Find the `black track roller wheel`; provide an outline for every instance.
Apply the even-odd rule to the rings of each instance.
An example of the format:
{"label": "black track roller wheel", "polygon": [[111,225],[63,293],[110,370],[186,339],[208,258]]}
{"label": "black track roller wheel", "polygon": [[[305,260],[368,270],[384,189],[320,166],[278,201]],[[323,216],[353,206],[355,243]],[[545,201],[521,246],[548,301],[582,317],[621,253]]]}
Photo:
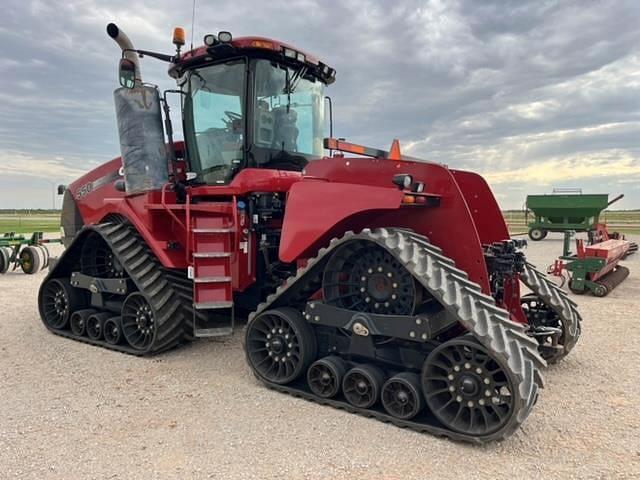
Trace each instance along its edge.
{"label": "black track roller wheel", "polygon": [[416,416],[422,410],[424,403],[420,383],[420,377],[413,373],[405,372],[396,375],[388,379],[383,386],[381,395],[382,403],[385,409],[390,415],[404,420],[408,420]]}
{"label": "black track roller wheel", "polygon": [[122,306],[121,319],[122,317],[122,329],[124,337],[132,348],[143,351],[147,350],[152,343],[154,338],[156,329],[154,312],[143,294],[138,291],[127,296]]}
{"label": "black track roller wheel", "polygon": [[7,272],[9,268],[10,264],[11,251],[9,248],[5,247],[0,247],[0,274],[3,274]]}
{"label": "black track roller wheel", "polygon": [[86,326],[88,318],[93,314],[98,313],[93,309],[84,309],[73,312],[70,318],[70,329],[73,334],[77,336],[84,336],[86,332]]}
{"label": "black track roller wheel", "polygon": [[116,345],[120,343],[123,339],[122,330],[122,326],[121,317],[112,317],[104,321],[103,327],[103,335],[106,342],[112,345]]}
{"label": "black track roller wheel", "polygon": [[312,364],[307,373],[307,378],[308,384],[312,392],[318,396],[324,398],[333,398],[340,390],[343,378],[347,368],[346,362],[338,356],[329,356],[318,360]]}
{"label": "black track roller wheel", "polygon": [[103,330],[104,322],[112,316],[108,313],[96,313],[89,316],[86,322],[86,332],[88,337],[93,340],[100,340],[103,336]]}
{"label": "black track roller wheel", "polygon": [[368,408],[374,405],[379,398],[385,376],[383,372],[378,368],[372,365],[362,365],[353,368],[346,373],[342,383],[343,393],[347,401],[354,406],[361,408]]}
{"label": "black track roller wheel", "polygon": [[37,273],[40,269],[42,264],[41,254],[38,249],[34,246],[27,246],[21,250],[19,255],[21,267],[25,274],[33,274]]}
{"label": "black track roller wheel", "polygon": [[312,328],[304,319],[299,311],[291,308],[279,308],[266,311],[252,318],[247,325],[245,333],[245,350],[248,363],[257,376],[269,382],[282,385],[287,384],[295,380],[306,371],[317,355],[317,348],[316,339]]}
{"label": "black track roller wheel", "polygon": [[50,328],[57,329],[63,329],[67,327],[72,313],[78,309],[83,307],[85,298],[83,292],[71,286],[68,279],[51,279],[45,284],[40,293],[39,304],[41,314],[46,323]]}
{"label": "black track roller wheel", "polygon": [[428,407],[442,424],[447,428],[467,435],[480,436],[488,435],[504,427],[510,420],[520,401],[519,393],[515,387],[518,383],[508,368],[504,368],[498,361],[491,356],[487,349],[472,339],[456,338],[442,344],[432,351],[425,362],[422,374],[422,386]]}

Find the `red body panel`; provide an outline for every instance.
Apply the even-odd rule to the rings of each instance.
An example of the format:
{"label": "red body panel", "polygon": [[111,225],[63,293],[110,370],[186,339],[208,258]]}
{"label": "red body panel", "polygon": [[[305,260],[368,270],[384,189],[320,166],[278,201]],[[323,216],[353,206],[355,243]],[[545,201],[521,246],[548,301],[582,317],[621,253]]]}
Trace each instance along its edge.
{"label": "red body panel", "polygon": [[[326,233],[317,238],[311,238],[308,234],[309,227],[304,225],[303,212],[297,210],[295,218],[288,208],[285,214],[285,226],[288,236],[282,241],[280,253],[283,259],[293,258],[298,251],[305,254],[327,244],[330,239],[346,230],[360,230],[364,228],[387,227],[401,227],[410,228],[428,237],[431,242],[441,248],[446,255],[454,259],[458,267],[466,271],[471,279],[479,284],[486,294],[490,291],[484,255],[473,217],[451,171],[443,165],[434,163],[384,160],[375,158],[351,158],[333,157],[310,163],[305,172],[315,179],[303,179],[290,194],[288,201],[289,207],[301,204],[320,206],[328,218],[321,220],[327,228]],[[398,188],[392,184],[393,176],[400,173],[413,175],[414,180],[426,183],[425,192],[440,196],[440,207],[406,206],[393,210],[380,211],[372,215],[371,207],[361,213],[351,212],[343,203],[358,201],[355,194],[338,197],[332,196],[331,182],[346,185],[376,187],[381,192],[387,191],[400,201]],[[373,207],[378,208],[379,201],[386,205],[378,196]],[[311,184],[315,186],[308,189],[303,187]],[[504,222],[498,209],[497,216]],[[324,184],[315,178],[325,179]],[[351,214],[340,218],[341,213]],[[496,212],[491,212],[492,216],[496,217]],[[315,215],[316,222],[320,215]]]}
{"label": "red body panel", "polygon": [[[244,169],[227,185],[190,187],[188,203],[178,204],[174,193],[168,189],[130,196],[116,190],[113,184],[121,164],[119,157],[94,170],[70,186],[85,223],[97,223],[113,212],[122,215],[132,222],[163,264],[170,268],[186,268],[192,264],[193,236],[188,233],[192,219],[210,215],[224,215],[229,224],[235,225],[231,248],[235,252],[231,266],[234,290],[243,290],[255,281],[255,253],[256,239],[251,237],[250,221],[245,212],[237,209],[237,202],[253,192],[288,192],[279,255],[283,262],[294,262],[311,257],[331,240],[349,230],[359,231],[365,228],[388,227],[409,228],[427,237],[469,275],[487,294],[491,293],[482,244],[509,239],[508,230],[496,201],[483,178],[471,172],[456,171],[435,163],[373,158],[346,158],[338,156],[312,162],[307,166],[304,178],[301,173],[263,169]],[[393,176],[399,173],[412,175],[415,181],[425,182],[425,192],[440,199],[440,206],[402,205],[404,193],[392,183]],[[509,288],[509,298],[505,299],[506,306],[518,320],[524,321],[519,308],[519,286],[517,280]]]}

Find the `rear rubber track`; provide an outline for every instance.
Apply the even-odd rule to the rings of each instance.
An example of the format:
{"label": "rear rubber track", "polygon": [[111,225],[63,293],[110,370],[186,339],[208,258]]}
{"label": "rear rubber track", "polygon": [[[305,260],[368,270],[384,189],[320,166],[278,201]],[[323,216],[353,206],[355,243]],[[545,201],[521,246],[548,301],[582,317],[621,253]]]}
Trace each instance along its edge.
{"label": "rear rubber track", "polygon": [[424,423],[397,419],[378,409],[360,409],[343,401],[319,398],[303,387],[284,386],[260,380],[270,388],[321,403],[418,431],[478,444],[505,439],[517,430],[529,414],[537,399],[538,391],[543,385],[540,369],[547,364],[537,352],[538,343],[527,335],[523,325],[512,321],[506,311],[496,306],[493,298],[483,293],[479,285],[469,280],[466,272],[456,268],[453,261],[445,256],[439,248],[429,243],[425,237],[406,230],[387,228],[371,230],[366,229],[359,233],[347,232],[343,237],[334,239],[292,277],[267,298],[249,317],[249,323],[257,315],[268,309],[289,306],[302,310],[308,298],[320,288],[323,269],[333,250],[345,243],[358,240],[366,240],[385,248],[403,264],[429,293],[435,297],[468,331],[480,343],[506,368],[510,369],[517,382],[514,388],[518,393],[512,417],[500,430],[482,437],[463,434],[443,428],[438,422]]}
{"label": "rear rubber track", "polygon": [[48,329],[54,333],[72,339],[109,349],[139,356],[153,354],[168,350],[191,339],[192,327],[192,318],[191,314],[192,301],[185,288],[179,272],[165,269],[132,225],[125,223],[113,223],[109,222],[85,227],[61,257],[43,283],[54,278],[60,278],[55,274],[64,263],[67,256],[88,231],[92,231],[100,235],[112,251],[138,289],[145,297],[154,312],[155,332],[153,341],[146,350],[135,349],[126,344],[112,345],[102,340],[92,340],[84,336],[76,336],[68,330],[60,330],[52,328],[43,321]]}
{"label": "rear rubber track", "polygon": [[523,272],[520,277],[521,281],[547,305],[558,315],[563,326],[564,336],[564,349],[560,354],[551,358],[547,359],[548,363],[556,363],[566,356],[575,346],[581,334],[581,324],[582,318],[577,309],[577,304],[568,297],[565,292],[552,282],[549,279],[546,275],[538,270],[531,264],[527,262]]}

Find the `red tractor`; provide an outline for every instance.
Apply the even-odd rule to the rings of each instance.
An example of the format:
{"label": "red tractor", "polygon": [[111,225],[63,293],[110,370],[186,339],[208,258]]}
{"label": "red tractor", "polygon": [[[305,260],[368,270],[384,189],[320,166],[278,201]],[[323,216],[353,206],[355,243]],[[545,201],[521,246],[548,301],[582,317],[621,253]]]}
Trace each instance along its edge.
{"label": "red tractor", "polygon": [[[66,250],[51,268],[39,291],[39,309],[44,324],[53,333],[105,348],[138,355],[158,353],[201,336],[230,335],[234,330],[234,314],[248,319],[243,335],[246,360],[258,379],[271,388],[418,430],[476,443],[505,438],[515,431],[530,413],[542,384],[540,368],[565,356],[577,342],[581,320],[574,303],[523,258],[521,241],[511,240],[499,208],[486,182],[479,175],[404,156],[396,140],[388,153],[323,136],[327,124],[331,129],[331,105],[323,90],[335,81],[335,70],[313,56],[281,41],[255,37],[233,38],[229,32],[205,36],[203,46],[181,54],[185,32],[176,28],[173,56],[136,49],[118,27],[111,23],[106,30],[122,49],[119,73],[121,87],[114,92],[122,156],[102,165],[68,186],[65,192],[62,219]],[[179,89],[162,92],[141,80],[138,58],[143,55],[166,61]],[[167,99],[169,93],[180,96],[185,142],[174,142]],[[520,295],[520,282],[533,292]]]}

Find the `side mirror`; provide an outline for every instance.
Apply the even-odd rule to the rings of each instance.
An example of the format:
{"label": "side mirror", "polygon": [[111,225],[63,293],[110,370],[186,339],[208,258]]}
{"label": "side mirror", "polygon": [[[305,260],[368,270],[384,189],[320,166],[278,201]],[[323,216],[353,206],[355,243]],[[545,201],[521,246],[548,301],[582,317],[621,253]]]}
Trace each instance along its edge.
{"label": "side mirror", "polygon": [[59,195],[63,195],[65,192],[67,188],[66,185],[61,184],[57,186],[57,194]]}
{"label": "side mirror", "polygon": [[122,58],[119,63],[119,82],[122,87],[130,89],[134,88],[135,84],[136,64],[131,60],[126,58]]}

